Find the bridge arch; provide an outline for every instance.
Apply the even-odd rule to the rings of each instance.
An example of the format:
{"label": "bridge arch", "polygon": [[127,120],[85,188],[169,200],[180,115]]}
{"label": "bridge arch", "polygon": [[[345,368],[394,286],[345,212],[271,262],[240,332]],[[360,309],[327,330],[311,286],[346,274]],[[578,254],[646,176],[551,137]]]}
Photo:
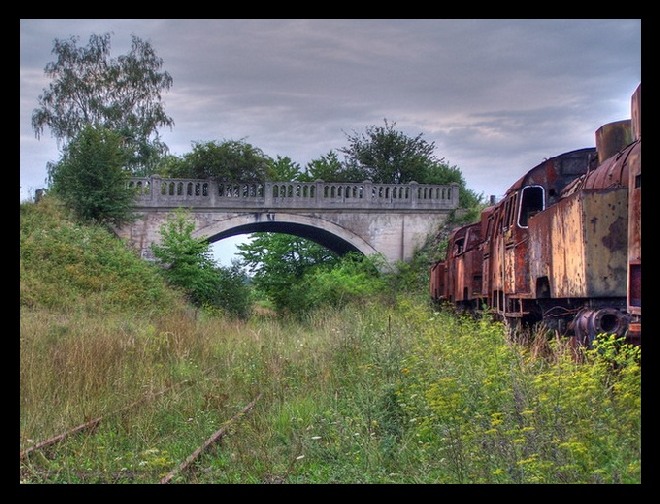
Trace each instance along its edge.
{"label": "bridge arch", "polygon": [[233,236],[258,232],[272,232],[290,234],[311,240],[338,254],[344,254],[350,252],[360,252],[367,256],[379,253],[376,249],[355,233],[326,219],[296,214],[263,212],[265,213],[256,213],[242,214],[216,221],[196,229],[192,235],[196,238],[205,238],[211,243]]}

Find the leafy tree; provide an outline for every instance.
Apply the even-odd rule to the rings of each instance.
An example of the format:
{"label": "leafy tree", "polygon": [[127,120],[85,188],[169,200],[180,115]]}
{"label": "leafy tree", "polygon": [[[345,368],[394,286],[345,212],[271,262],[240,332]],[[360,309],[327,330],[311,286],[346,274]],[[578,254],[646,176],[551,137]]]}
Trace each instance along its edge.
{"label": "leafy tree", "polygon": [[[266,296],[280,312],[298,306],[305,301],[294,296],[292,288],[310,267],[322,263],[335,260],[336,256],[314,242],[297,236],[278,233],[254,233],[251,242],[238,246],[238,255],[242,257],[242,264],[246,265],[255,275],[253,282],[255,289]],[[273,179],[279,181],[308,181],[306,175],[301,172],[300,165],[287,157],[278,156],[271,164]]]}
{"label": "leafy tree", "polygon": [[92,34],[86,47],[78,47],[79,37],[72,36],[68,39],[55,39],[53,51],[57,60],[46,65],[45,72],[52,80],[49,86],[38,98],[39,107],[33,111],[32,126],[38,139],[46,126],[50,128],[52,135],[60,142],[67,143],[74,138],[88,125],[101,126],[114,130],[119,133],[131,154],[126,161],[126,167],[136,174],[148,174],[157,159],[167,151],[167,146],[159,139],[158,128],[162,126],[173,126],[173,120],[165,114],[160,95],[171,87],[172,79],[168,72],[162,71],[163,60],[158,57],[150,44],[133,35],[131,51],[114,59],[110,58],[110,33],[100,35]]}
{"label": "leafy tree", "polygon": [[485,199],[483,193],[479,194],[472,190],[468,189],[460,169],[456,166],[450,166],[443,162],[436,162],[427,166],[425,170],[419,177],[420,183],[445,185],[455,183],[459,185],[459,207],[467,209],[477,208],[480,210],[484,207]]}
{"label": "leafy tree", "polygon": [[236,260],[230,267],[218,267],[213,260],[210,250],[210,245],[205,239],[197,239],[192,236],[195,226],[187,210],[178,209],[161,228],[162,244],[153,244],[152,249],[165,277],[170,284],[180,288],[187,294],[191,302],[197,306],[219,308],[234,316],[247,319],[251,311],[251,291],[246,274]]}
{"label": "leafy tree", "polygon": [[444,184],[457,183],[459,187],[459,207],[469,208],[480,204],[483,198],[467,188],[460,169],[455,166],[449,166],[443,158],[438,158],[434,155],[435,143],[424,140],[422,133],[413,138],[395,129],[396,123],[389,123],[386,119],[383,126],[368,126],[363,134],[347,135],[348,146],[338,150],[346,156],[342,164],[341,172],[350,175],[353,181],[368,179],[378,183],[400,184],[414,181],[424,184]]}
{"label": "leafy tree", "polygon": [[305,173],[302,181],[309,181],[322,180],[326,182],[360,182],[365,180],[365,173],[354,167],[348,167],[341,163],[337,155],[333,150],[326,155],[311,161],[307,164]]}
{"label": "leafy tree", "polygon": [[277,158],[271,162],[271,170],[270,175],[274,181],[300,181],[302,173],[299,164],[293,161],[288,157],[277,156]]}
{"label": "leafy tree", "polygon": [[369,179],[377,183],[386,183],[395,184],[406,183],[412,181],[425,182],[419,178],[428,171],[430,165],[438,161],[433,154],[435,147],[433,142],[428,142],[422,138],[422,133],[413,138],[395,129],[395,123],[390,124],[385,120],[385,126],[371,126],[367,127],[364,134],[347,135],[349,145],[338,150],[346,156],[344,166],[359,170],[363,173],[362,179]]}
{"label": "leafy tree", "polygon": [[204,142],[195,142],[191,152],[184,155],[178,160],[168,159],[159,168],[162,176],[200,178],[214,178],[226,182],[244,182],[261,181],[271,179],[273,173],[272,160],[259,149],[243,141],[228,140],[221,142],[214,141]]}
{"label": "leafy tree", "polygon": [[[255,254],[245,254],[254,268],[255,275],[253,281],[257,290],[264,293],[273,304],[278,313],[302,316],[311,311],[327,307],[338,308],[353,302],[366,302],[374,296],[383,292],[387,284],[379,272],[377,265],[378,258],[368,258],[358,253],[350,253],[340,257],[307,240],[272,234],[265,243],[268,247]],[[295,261],[287,260],[287,254],[295,255]],[[256,265],[257,257],[263,258],[263,262]],[[291,243],[295,243],[298,247],[290,248]],[[245,249],[249,246],[238,246]]]}
{"label": "leafy tree", "polygon": [[186,174],[186,170],[184,167],[185,162],[183,157],[167,154],[160,158],[153,172],[165,177],[189,177]]}
{"label": "leafy tree", "polygon": [[[395,129],[395,124],[386,122],[384,127],[368,127],[365,134],[349,136],[349,146],[338,151],[345,154],[345,161],[340,161],[336,152],[332,151],[325,155],[308,163],[304,173],[297,176],[296,180],[304,182],[320,179],[329,182],[352,182],[370,179],[378,183],[406,183],[414,180],[420,183],[441,184],[459,184],[459,204],[465,208],[476,205],[480,198],[467,190],[460,170],[435,157],[433,153],[435,145],[424,140],[421,135],[411,138]],[[255,274],[254,281],[256,288],[265,293],[280,311],[299,311],[316,304],[314,293],[323,291],[318,281],[325,285],[344,276],[345,270],[330,273],[330,268],[337,264],[339,258],[322,249],[317,258],[305,262],[300,253],[313,254],[319,251],[319,245],[304,239],[285,235],[262,234],[257,241],[239,247],[239,255],[243,257],[243,261]],[[428,265],[421,260],[412,265],[399,265],[401,283],[394,282],[395,290],[408,288],[413,283],[417,284],[427,274]],[[336,293],[351,291],[348,284],[341,287],[335,285]],[[280,170],[281,177],[293,176],[293,172]],[[312,281],[311,271],[317,271],[317,276]],[[334,296],[325,295],[329,302]],[[341,294],[340,299],[351,297]]]}
{"label": "leafy tree", "polygon": [[252,280],[256,289],[264,293],[273,303],[277,311],[296,311],[303,300],[293,295],[292,287],[301,280],[305,273],[316,265],[336,261],[338,256],[327,249],[309,240],[284,234],[272,233],[255,233],[251,242],[237,245],[238,255],[241,259],[241,264],[254,274]]}
{"label": "leafy tree", "polygon": [[292,290],[293,298],[305,300],[298,309],[301,313],[324,307],[340,308],[350,303],[366,302],[374,296],[384,291],[386,284],[384,279],[380,274],[373,260],[358,253],[349,253],[330,264],[326,263],[306,271],[302,281],[294,285]]}
{"label": "leafy tree", "polygon": [[118,133],[102,127],[95,127],[87,125],[79,133],[65,148],[61,160],[57,163],[48,165],[49,187],[81,220],[120,225],[132,218],[131,210],[134,194],[127,186],[128,173],[123,168],[126,153],[122,146],[122,138]]}
{"label": "leafy tree", "polygon": [[218,277],[210,250],[210,245],[205,240],[192,237],[195,226],[194,222],[190,219],[186,211],[179,209],[161,227],[161,244],[152,244],[152,250],[158,262],[163,268],[163,272],[169,283],[182,289],[186,292],[193,303],[199,306],[209,303],[213,303],[217,289]]}
{"label": "leafy tree", "polygon": [[214,301],[214,305],[220,307],[230,314],[242,319],[246,319],[251,315],[252,301],[252,290],[249,284],[249,278],[238,261],[234,260],[230,267],[217,267],[218,278],[217,291]]}

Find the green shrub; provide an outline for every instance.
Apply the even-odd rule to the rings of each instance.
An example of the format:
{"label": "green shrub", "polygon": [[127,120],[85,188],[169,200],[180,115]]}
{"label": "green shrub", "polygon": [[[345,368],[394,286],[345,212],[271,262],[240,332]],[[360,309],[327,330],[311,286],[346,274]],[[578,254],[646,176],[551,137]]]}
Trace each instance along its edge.
{"label": "green shrub", "polygon": [[66,146],[62,159],[57,163],[49,166],[50,190],[75,212],[77,218],[84,221],[118,225],[124,223],[132,218],[132,207],[134,193],[127,183],[131,173],[123,168],[128,155],[123,146],[123,139],[120,134],[102,127],[87,126]]}
{"label": "green shrub", "polygon": [[253,301],[252,290],[248,282],[247,276],[238,263],[234,263],[228,267],[216,267],[217,277],[218,275],[216,292],[213,301],[213,306],[217,306],[224,310],[227,314],[243,319],[247,319],[251,315]]}
{"label": "green shrub", "polygon": [[287,313],[303,318],[316,310],[338,309],[351,304],[363,305],[368,302],[374,301],[375,297],[384,293],[386,284],[383,277],[378,271],[372,258],[367,258],[359,254],[348,254],[329,264],[320,264],[307,269],[301,277],[289,284],[276,296],[278,312]]}

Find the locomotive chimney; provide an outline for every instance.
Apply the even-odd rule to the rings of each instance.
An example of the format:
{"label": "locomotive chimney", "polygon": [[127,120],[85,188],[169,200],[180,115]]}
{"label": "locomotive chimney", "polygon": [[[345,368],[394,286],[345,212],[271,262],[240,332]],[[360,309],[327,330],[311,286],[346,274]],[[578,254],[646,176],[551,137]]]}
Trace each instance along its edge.
{"label": "locomotive chimney", "polygon": [[632,142],[631,120],[622,120],[601,126],[595,133],[596,148],[598,155],[598,163],[600,164],[610,157],[614,155],[624,148]]}
{"label": "locomotive chimney", "polygon": [[638,140],[641,136],[641,85],[640,83],[632,96],[631,101],[631,115],[632,135],[634,140]]}

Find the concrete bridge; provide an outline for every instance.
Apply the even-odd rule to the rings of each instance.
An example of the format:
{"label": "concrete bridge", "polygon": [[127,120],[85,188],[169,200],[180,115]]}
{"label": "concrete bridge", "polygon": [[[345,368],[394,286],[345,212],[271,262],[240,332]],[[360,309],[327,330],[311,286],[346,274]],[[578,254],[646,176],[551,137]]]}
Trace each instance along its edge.
{"label": "concrete bridge", "polygon": [[278,232],[308,238],[340,254],[356,250],[366,255],[381,254],[390,264],[411,259],[414,252],[447,218],[450,212],[458,207],[459,185],[385,184],[378,184],[367,181],[358,183],[292,182],[226,183],[212,180],[170,179],[153,176],[148,178],[132,178],[128,184],[138,192],[134,210],[140,216],[138,220],[117,230],[118,235],[125,239],[147,259],[153,258],[151,244],[160,242],[160,229],[175,208],[188,208],[196,226],[193,235],[207,240],[212,243],[231,236],[256,232]]}

